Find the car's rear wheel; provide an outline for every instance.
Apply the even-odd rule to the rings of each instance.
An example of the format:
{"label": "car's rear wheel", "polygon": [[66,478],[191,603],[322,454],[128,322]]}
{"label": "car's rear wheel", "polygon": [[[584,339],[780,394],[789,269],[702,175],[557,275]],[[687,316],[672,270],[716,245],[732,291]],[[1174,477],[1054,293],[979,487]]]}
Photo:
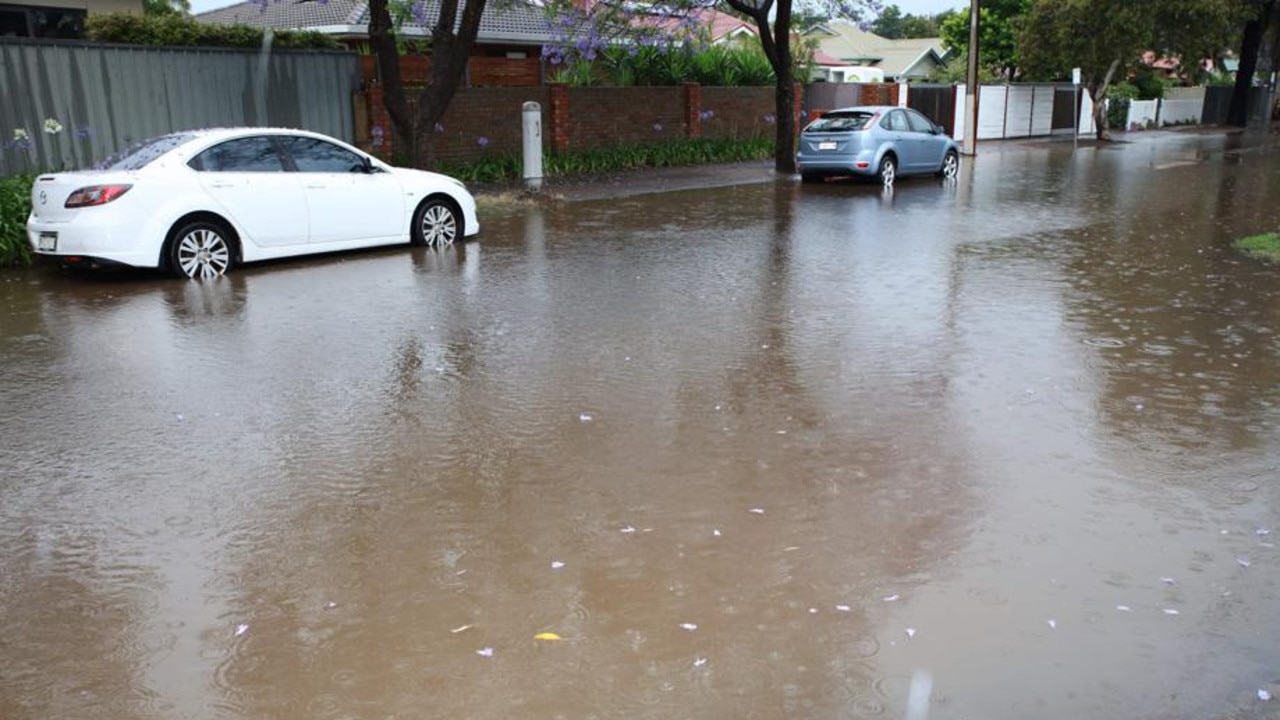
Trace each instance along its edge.
{"label": "car's rear wheel", "polygon": [[434,197],[423,202],[415,212],[411,232],[411,242],[416,245],[437,246],[450,245],[463,234],[463,221],[460,213],[456,206],[446,198]]}
{"label": "car's rear wheel", "polygon": [[944,158],[941,166],[937,174],[940,177],[946,179],[953,179],[958,175],[959,167],[959,158],[957,153],[953,150],[947,152]]}
{"label": "car's rear wheel", "polygon": [[230,233],[221,224],[201,219],[181,226],[174,235],[170,247],[169,260],[170,268],[176,273],[191,279],[206,279],[220,277],[232,268],[234,255]]}
{"label": "car's rear wheel", "polygon": [[895,158],[891,155],[887,155],[882,158],[880,163],[877,175],[882,183],[885,187],[892,187],[896,179],[896,172],[897,164]]}
{"label": "car's rear wheel", "polygon": [[806,184],[814,184],[821,183],[825,180],[824,176],[816,173],[801,173],[801,181]]}

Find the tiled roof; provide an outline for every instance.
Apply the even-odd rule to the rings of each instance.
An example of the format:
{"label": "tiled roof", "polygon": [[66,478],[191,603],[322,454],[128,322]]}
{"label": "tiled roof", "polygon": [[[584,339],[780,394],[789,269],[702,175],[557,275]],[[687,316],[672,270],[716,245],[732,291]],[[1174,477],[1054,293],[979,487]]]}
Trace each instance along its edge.
{"label": "tiled roof", "polygon": [[[330,28],[345,27],[362,33],[366,33],[370,14],[366,0],[329,0],[323,3],[316,0],[268,0],[266,6],[251,1],[196,15],[198,21],[210,24],[244,24],[262,28],[285,29]],[[549,27],[541,8],[521,2],[497,5],[489,4],[482,18],[477,38],[479,42],[493,41],[541,44],[550,41]],[[428,35],[440,12],[440,0],[426,0],[421,16],[405,23],[400,30],[401,36]],[[466,2],[459,2],[459,20]]]}
{"label": "tiled roof", "polygon": [[835,21],[824,26],[819,41],[820,50],[826,56],[834,58],[843,63],[866,64],[883,69],[886,76],[895,77],[911,72],[931,69],[932,63],[926,63],[924,68],[918,66],[931,50],[940,58],[945,57],[940,38],[927,38],[892,40],[860,29],[850,23]]}

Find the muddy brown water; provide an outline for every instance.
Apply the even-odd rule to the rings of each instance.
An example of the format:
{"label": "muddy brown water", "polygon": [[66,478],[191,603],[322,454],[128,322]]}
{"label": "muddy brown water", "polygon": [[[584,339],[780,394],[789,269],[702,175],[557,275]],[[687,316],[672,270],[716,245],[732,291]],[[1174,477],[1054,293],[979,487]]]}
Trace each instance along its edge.
{"label": "muddy brown water", "polygon": [[955,184],[907,180],[889,197],[874,187],[769,182],[489,212],[479,241],[443,250],[395,249],[249,267],[211,284],[126,275],[66,276],[46,268],[0,275],[0,718],[64,718],[1203,718],[1250,704],[1280,676],[1279,464],[1280,270],[1236,254],[1232,238],[1276,228],[1280,175],[1273,138],[1164,135],[1108,149],[1056,147],[982,154]]}

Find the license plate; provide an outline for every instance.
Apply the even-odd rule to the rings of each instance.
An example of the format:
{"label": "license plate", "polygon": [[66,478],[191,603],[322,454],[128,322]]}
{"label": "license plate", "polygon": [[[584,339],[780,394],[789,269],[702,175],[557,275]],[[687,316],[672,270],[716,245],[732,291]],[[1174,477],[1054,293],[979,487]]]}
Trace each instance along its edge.
{"label": "license plate", "polygon": [[52,252],[57,250],[57,232],[41,232],[38,238],[37,251],[43,251]]}
{"label": "license plate", "polygon": [[833,141],[825,141],[817,143],[817,150],[835,150],[837,147],[837,143]]}

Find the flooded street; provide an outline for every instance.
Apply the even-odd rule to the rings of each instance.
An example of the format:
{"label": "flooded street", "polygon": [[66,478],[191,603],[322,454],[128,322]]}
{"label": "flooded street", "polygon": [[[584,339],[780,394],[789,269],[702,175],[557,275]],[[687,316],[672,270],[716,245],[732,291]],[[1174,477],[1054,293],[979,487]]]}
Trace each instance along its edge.
{"label": "flooded street", "polygon": [[123,274],[68,276],[46,267],[0,275],[0,718],[7,720],[514,718],[908,718],[915,720],[1261,717],[1280,708],[1257,698],[1280,674],[1280,269],[1237,254],[1232,239],[1277,228],[1280,176],[1276,138],[1159,133],[1113,147],[985,147],[956,183],[905,179],[890,197],[871,185],[771,182],[489,211],[477,241],[443,250],[389,249],[242,268],[216,283]]}

